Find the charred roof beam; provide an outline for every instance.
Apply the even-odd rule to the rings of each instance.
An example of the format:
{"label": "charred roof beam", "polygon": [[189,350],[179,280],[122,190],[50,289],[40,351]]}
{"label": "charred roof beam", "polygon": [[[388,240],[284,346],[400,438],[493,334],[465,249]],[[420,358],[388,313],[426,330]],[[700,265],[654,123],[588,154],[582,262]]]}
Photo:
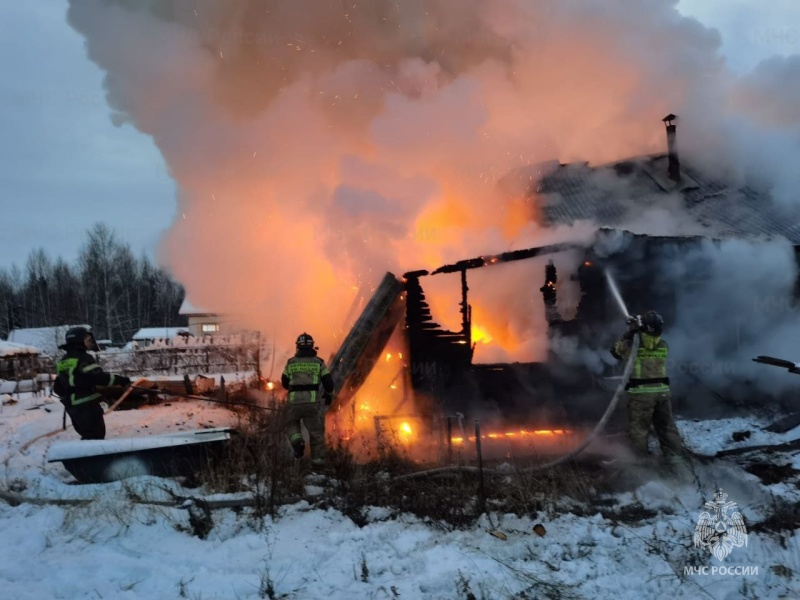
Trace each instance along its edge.
{"label": "charred roof beam", "polygon": [[584,246],[573,243],[561,243],[506,252],[500,254],[488,256],[480,256],[475,258],[459,261],[455,263],[442,266],[430,273],[432,275],[443,273],[452,273],[459,272],[469,269],[479,268],[496,264],[532,258],[542,255],[552,254],[564,251],[573,250],[584,249]]}

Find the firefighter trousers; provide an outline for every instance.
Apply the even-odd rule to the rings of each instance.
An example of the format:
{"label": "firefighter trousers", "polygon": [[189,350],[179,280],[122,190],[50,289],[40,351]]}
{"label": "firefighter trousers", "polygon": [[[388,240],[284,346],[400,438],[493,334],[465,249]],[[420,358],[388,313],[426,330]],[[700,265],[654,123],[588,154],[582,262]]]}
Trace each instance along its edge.
{"label": "firefighter trousers", "polygon": [[680,463],[684,461],[685,455],[683,443],[674,421],[671,404],[671,392],[660,392],[658,393],[627,393],[628,409],[628,434],[635,449],[644,454],[648,454],[648,435],[652,424],[657,435],[664,459],[672,463]]}
{"label": "firefighter trousers", "polygon": [[308,402],[304,403],[289,403],[286,411],[285,432],[290,442],[294,447],[303,437],[301,427],[301,421],[308,431],[311,447],[311,463],[316,464],[322,464],[325,460],[325,445],[324,417],[317,402]]}
{"label": "firefighter trousers", "polygon": [[103,409],[98,401],[93,400],[86,403],[74,406],[70,405],[66,405],[66,411],[69,416],[74,429],[80,435],[82,440],[101,440],[105,438],[106,430]]}

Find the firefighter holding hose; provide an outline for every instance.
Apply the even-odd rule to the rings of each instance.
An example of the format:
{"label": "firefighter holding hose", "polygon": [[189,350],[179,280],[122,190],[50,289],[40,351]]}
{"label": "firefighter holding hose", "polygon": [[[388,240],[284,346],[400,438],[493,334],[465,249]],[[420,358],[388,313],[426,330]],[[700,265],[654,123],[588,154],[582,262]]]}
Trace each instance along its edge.
{"label": "firefighter holding hose", "polygon": [[[311,447],[311,464],[315,467],[322,467],[325,463],[325,447],[324,416],[320,408],[320,398],[326,407],[331,405],[334,381],[324,361],[318,357],[313,338],[308,333],[303,333],[296,339],[296,353],[287,362],[281,378],[282,386],[289,391],[285,427],[286,434],[298,460],[304,455],[305,444],[301,429],[301,421],[308,431]],[[320,384],[324,390],[321,399],[319,395]]]}
{"label": "firefighter holding hose", "polygon": [[103,408],[99,402],[106,400],[98,388],[114,386],[128,387],[131,383],[130,379],[124,376],[105,372],[89,352],[99,350],[93,332],[83,327],[76,327],[68,330],[65,335],[65,343],[59,346],[66,354],[57,362],[57,375],[54,385],[54,392],[61,400],[76,432],[81,435],[81,440],[101,440],[105,438],[106,432]]}
{"label": "firefighter holding hose", "polygon": [[674,421],[671,403],[671,394],[666,369],[669,345],[661,338],[664,324],[663,317],[652,310],[642,316],[628,318],[628,329],[610,351],[617,360],[627,360],[630,356],[634,336],[639,335],[639,345],[634,361],[633,370],[626,387],[628,403],[628,434],[635,449],[644,455],[648,454],[648,435],[652,424],[657,435],[663,455],[668,465],[677,470],[686,464],[683,443]]}

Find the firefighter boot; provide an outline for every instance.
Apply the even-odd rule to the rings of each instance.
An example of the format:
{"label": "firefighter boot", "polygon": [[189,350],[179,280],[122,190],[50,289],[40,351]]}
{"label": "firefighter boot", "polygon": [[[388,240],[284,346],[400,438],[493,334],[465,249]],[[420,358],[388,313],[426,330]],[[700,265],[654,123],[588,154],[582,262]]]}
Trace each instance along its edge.
{"label": "firefighter boot", "polygon": [[302,438],[292,444],[294,451],[296,460],[303,457],[305,449],[305,443]]}

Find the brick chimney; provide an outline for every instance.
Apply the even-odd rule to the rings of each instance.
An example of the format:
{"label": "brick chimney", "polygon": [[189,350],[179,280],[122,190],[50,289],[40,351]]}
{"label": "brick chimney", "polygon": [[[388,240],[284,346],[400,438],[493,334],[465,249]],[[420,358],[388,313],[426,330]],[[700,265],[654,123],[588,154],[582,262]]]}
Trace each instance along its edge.
{"label": "brick chimney", "polygon": [[678,118],[674,114],[670,114],[662,119],[666,126],[668,149],[668,175],[670,179],[676,182],[681,182],[680,163],[676,146],[676,125],[672,123]]}

